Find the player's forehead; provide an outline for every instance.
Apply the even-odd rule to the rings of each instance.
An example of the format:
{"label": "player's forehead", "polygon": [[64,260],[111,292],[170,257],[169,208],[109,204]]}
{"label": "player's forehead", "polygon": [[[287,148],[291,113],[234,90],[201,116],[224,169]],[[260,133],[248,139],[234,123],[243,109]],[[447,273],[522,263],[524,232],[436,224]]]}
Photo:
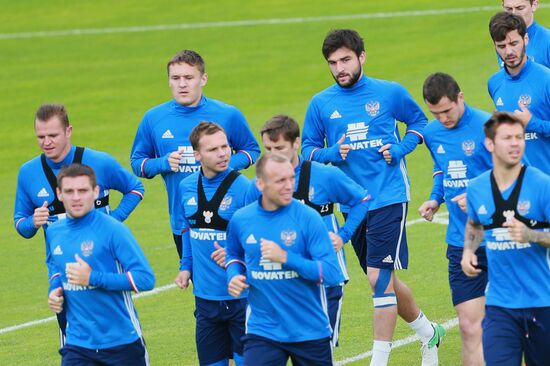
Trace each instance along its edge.
{"label": "player's forehead", "polygon": [[436,104],[432,104],[426,101],[426,103],[429,109],[432,113],[440,113],[451,110],[452,109],[457,106],[457,103],[450,100],[447,96],[443,96]]}
{"label": "player's forehead", "polygon": [[191,65],[187,63],[183,62],[179,63],[174,63],[169,66],[169,75],[172,76],[179,75],[177,76],[194,75],[200,75],[201,73],[199,67],[199,65]]}
{"label": "player's forehead", "polygon": [[520,123],[503,123],[499,125],[498,125],[495,131],[495,137],[500,137],[518,135],[522,135],[524,132],[524,130]]}
{"label": "player's forehead", "polygon": [[220,131],[218,131],[212,134],[204,134],[200,137],[199,142],[200,149],[201,148],[206,148],[206,149],[220,146],[229,144],[226,136],[224,132]]}
{"label": "player's forehead", "polygon": [[494,42],[497,44],[504,44],[508,43],[522,40],[522,38],[519,33],[518,30],[513,30],[507,33],[506,32],[506,36],[504,40]]}
{"label": "player's forehead", "polygon": [[289,179],[293,177],[295,173],[290,161],[279,162],[270,160],[267,161],[264,169],[267,180],[272,181],[277,181],[287,179]]}
{"label": "player's forehead", "polygon": [[275,139],[271,139],[268,133],[264,133],[263,135],[262,133],[262,140],[265,147],[277,147],[291,145],[290,141],[285,140],[282,134],[278,135]]}
{"label": "player's forehead", "polygon": [[531,6],[531,2],[528,0],[503,0],[502,3],[504,8],[513,8],[529,6],[530,7]]}
{"label": "player's forehead", "polygon": [[54,115],[52,117],[45,121],[37,119],[35,121],[35,130],[37,134],[42,133],[52,133],[62,131],[64,130],[63,124],[59,116]]}
{"label": "player's forehead", "polygon": [[70,177],[64,177],[61,182],[61,186],[63,191],[74,190],[93,190],[92,184],[90,178],[86,175],[80,175],[82,176]]}
{"label": "player's forehead", "polygon": [[329,62],[332,61],[336,61],[350,57],[357,57],[354,51],[346,47],[340,47],[330,54],[327,59]]}

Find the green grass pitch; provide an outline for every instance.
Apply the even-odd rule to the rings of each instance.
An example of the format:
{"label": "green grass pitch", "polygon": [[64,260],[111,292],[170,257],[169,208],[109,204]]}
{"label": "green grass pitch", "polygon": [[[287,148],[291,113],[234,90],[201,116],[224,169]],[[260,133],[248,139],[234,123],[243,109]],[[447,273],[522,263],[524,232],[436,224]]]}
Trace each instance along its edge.
{"label": "green grass pitch", "polygon": [[[42,232],[30,240],[22,239],[13,228],[12,214],[17,174],[20,165],[40,153],[33,134],[33,113],[42,102],[60,102],[66,104],[74,128],[73,143],[110,152],[128,168],[130,147],[138,124],[147,109],[170,98],[165,69],[166,62],[176,52],[185,48],[195,49],[206,59],[209,81],[204,94],[237,106],[242,110],[256,134],[263,122],[275,113],[287,113],[302,121],[311,95],[334,83],[319,49],[328,29],[346,27],[357,29],[364,37],[367,51],[366,72],[369,76],[397,81],[403,84],[421,105],[421,86],[427,74],[443,70],[456,77],[471,105],[491,111],[493,107],[486,90],[486,80],[496,69],[496,58],[488,32],[488,21],[501,2],[497,0],[430,1],[426,0],[348,1],[306,0],[254,1],[218,0],[198,2],[157,0],[131,1],[28,1],[10,2],[2,0],[0,16],[0,120],[2,131],[0,150],[0,269],[0,365],[58,365],[56,323],[52,321],[8,332],[9,327],[52,316],[46,301],[47,280]],[[191,291],[170,290],[135,300],[153,365],[197,365],[194,341],[193,297]],[[399,274],[413,290],[418,304],[432,320],[443,322],[455,317],[447,282],[444,236],[445,225],[419,223],[409,226],[410,269]],[[145,199],[127,222],[140,242],[156,273],[158,286],[170,284],[177,273],[178,263],[168,224],[166,197],[161,178],[144,181],[146,190]],[[346,287],[340,347],[334,351],[334,360],[341,361],[369,351],[372,343],[371,316],[372,304],[370,290],[352,252],[348,250],[349,269],[352,280]],[[431,189],[431,159],[423,145],[407,158],[412,187],[409,220],[418,219],[417,209]],[[460,365],[460,337],[456,326],[451,328],[440,352],[440,365]],[[412,342],[392,351],[389,365],[420,364],[419,342]],[[400,319],[395,334],[395,341],[410,336],[413,332]],[[147,30],[147,25],[203,24],[181,29]],[[550,12],[547,7],[537,10],[537,21],[543,25],[550,23]],[[63,31],[76,29],[98,29],[103,31],[69,35]],[[367,363],[364,359],[346,364],[361,365]],[[238,25],[231,21],[256,20]],[[58,34],[26,34],[54,31]],[[134,27],[122,32],[116,30],[121,27]],[[288,20],[271,22],[267,19]]]}

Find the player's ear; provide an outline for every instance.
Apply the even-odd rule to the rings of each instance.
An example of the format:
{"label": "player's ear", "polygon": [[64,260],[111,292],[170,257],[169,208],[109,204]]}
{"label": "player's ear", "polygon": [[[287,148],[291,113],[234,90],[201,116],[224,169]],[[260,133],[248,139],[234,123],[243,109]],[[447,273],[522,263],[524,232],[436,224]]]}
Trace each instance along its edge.
{"label": "player's ear", "polygon": [[258,178],[257,178],[255,183],[257,188],[263,193],[264,185],[264,183],[262,179]]}
{"label": "player's ear", "polygon": [[98,199],[99,197],[99,185],[97,185],[93,188],[94,194],[94,199]]}
{"label": "player's ear", "polygon": [[63,197],[61,189],[58,187],[56,187],[56,193],[59,201],[63,202]]}
{"label": "player's ear", "polygon": [[364,51],[363,50],[359,56],[359,60],[361,65],[365,65],[364,64],[366,60],[366,52]]}
{"label": "player's ear", "polygon": [[485,146],[488,151],[492,153],[494,150],[494,143],[490,138],[486,137],[485,140]]}
{"label": "player's ear", "polygon": [[195,160],[198,161],[202,160],[201,159],[201,156],[199,152],[200,151],[194,150],[193,152]]}
{"label": "player's ear", "polygon": [[66,129],[65,133],[68,138],[70,138],[72,134],[72,125],[69,125]]}
{"label": "player's ear", "polygon": [[201,75],[201,87],[204,87],[207,83],[208,78],[208,74],[206,73],[205,73]]}

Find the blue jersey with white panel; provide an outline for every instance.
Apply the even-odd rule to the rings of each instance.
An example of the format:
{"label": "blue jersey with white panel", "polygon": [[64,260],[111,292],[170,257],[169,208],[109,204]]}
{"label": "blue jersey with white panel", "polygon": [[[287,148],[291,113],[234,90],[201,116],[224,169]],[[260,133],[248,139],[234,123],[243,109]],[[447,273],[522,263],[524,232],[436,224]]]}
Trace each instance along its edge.
{"label": "blue jersey with white panel", "polygon": [[[143,184],[130,172],[124,168],[111,156],[107,153],[84,148],[81,163],[90,166],[95,172],[99,189],[99,201],[108,196],[111,188],[124,194],[117,208],[113,210],[107,205],[98,209],[123,222],[140,202],[143,197],[144,191]],[[14,222],[17,233],[26,238],[33,237],[38,230],[33,223],[34,210],[43,205],[47,200],[49,210],[54,211],[53,202],[57,197],[48,180],[41,163],[41,156],[38,156],[22,165],[19,171],[14,212]],[[76,152],[76,147],[72,146],[70,151],[64,159],[57,163],[45,158],[46,163],[55,176],[61,168],[72,163]],[[49,223],[65,217],[65,212],[50,216]],[[44,230],[49,226],[45,225]]]}
{"label": "blue jersey with white panel", "polygon": [[[234,299],[227,293],[226,276],[225,269],[221,267],[211,259],[211,255],[216,249],[214,243],[217,242],[220,247],[226,247],[226,231],[223,227],[211,228],[200,227],[195,216],[201,214],[207,223],[211,223],[214,215],[213,210],[198,212],[202,204],[198,188],[198,182],[200,177],[206,200],[212,201],[219,188],[233,169],[228,169],[209,179],[200,172],[195,172],[180,183],[178,201],[183,208],[180,212],[178,219],[178,225],[184,230],[182,239],[183,247],[183,253],[179,269],[191,271],[193,278],[193,289],[195,296],[209,300],[225,300]],[[251,182],[243,175],[238,175],[228,188],[217,208],[217,215],[227,223],[238,209],[245,205],[245,195]],[[246,297],[246,292],[241,295],[241,298]]]}
{"label": "blue jersey with white panel", "polygon": [[[300,342],[331,337],[331,330],[327,313],[324,285],[331,286],[337,285],[344,280],[339,267],[337,258],[325,226],[318,214],[311,208],[294,199],[290,204],[273,211],[266,211],[261,207],[261,196],[257,201],[237,211],[229,223],[228,233],[226,269],[228,282],[236,275],[245,274],[249,285],[248,304],[247,333],[265,337],[278,342]],[[260,244],[262,239],[273,241],[287,252],[287,263],[283,264],[262,259]]]}
{"label": "blue jersey with white panel", "polygon": [[490,113],[472,108],[465,104],[464,114],[453,129],[447,128],[436,119],[430,122],[423,131],[426,145],[429,150],[434,162],[434,177],[433,188],[429,199],[436,200],[439,204],[446,203],[450,218],[445,241],[451,246],[464,247],[464,232],[467,216],[456,203],[450,200],[455,197],[466,192],[470,180],[492,168],[492,158],[485,146],[484,124],[490,117]]}
{"label": "blue jersey with white panel", "polygon": [[512,112],[520,109],[519,103],[526,105],[527,109],[532,113],[532,117],[526,126],[526,147],[525,154],[530,164],[550,175],[550,69],[536,63],[528,59],[524,66],[516,76],[512,76],[503,68],[488,80],[488,90],[497,110]]}
{"label": "blue jersey with white panel", "polygon": [[[486,304],[514,309],[550,306],[550,250],[535,243],[518,243],[511,240],[507,229],[500,224],[514,217],[525,221],[527,225],[537,230],[549,230],[547,229],[536,229],[537,225],[550,222],[550,178],[535,167],[526,166],[523,179],[518,179],[512,186],[501,192],[496,187],[499,197],[492,192],[497,183],[492,184],[492,170],[484,173],[470,182],[467,191],[468,216],[473,222],[484,226],[489,279],[486,295]],[[498,200],[508,200],[513,206],[502,209],[502,205],[494,203]],[[519,190],[514,191],[519,183]]]}
{"label": "blue jersey with white panel", "polygon": [[[345,244],[349,241],[365,216],[368,209],[368,203],[370,196],[367,191],[344,174],[341,170],[334,167],[320,164],[316,162],[312,162],[309,182],[308,197],[309,201],[321,208],[321,211],[328,208],[335,203],[345,205],[350,208],[347,220],[345,222],[344,226],[340,227],[336,215],[332,212],[325,215],[319,211],[328,231],[337,233]],[[260,197],[261,193],[257,187],[254,179],[247,192],[246,199],[247,204],[254,202]],[[344,249],[337,252],[339,264],[346,281],[350,279],[347,272],[345,254]],[[296,192],[300,184],[300,175],[304,160],[300,155],[299,163],[294,169],[296,175],[294,191]]]}
{"label": "blue jersey with white panel", "polygon": [[[167,189],[169,210],[172,232],[180,236],[180,229],[177,225],[175,219],[177,212],[176,196],[179,183],[186,177],[199,170],[200,164],[195,160],[189,136],[193,128],[202,121],[215,122],[224,128],[230,145],[234,153],[230,162],[231,167],[238,170],[246,168],[254,163],[260,153],[259,147],[242,113],[235,107],[203,96],[196,107],[188,107],[178,104],[175,99],[155,107],[146,112],[138,128],[132,149],[130,158],[133,172],[140,177],[151,178],[160,173],[163,178]],[[168,156],[171,152],[182,150],[182,159],[177,173],[172,171],[168,162]]]}
{"label": "blue jersey with white panel", "polygon": [[[529,40],[526,49],[526,53],[530,59],[539,64],[550,67],[550,30],[533,21],[533,23],[527,28],[527,32]],[[497,53],[499,65],[502,69],[504,66],[503,61]]]}
{"label": "blue jersey with white panel", "polygon": [[[81,218],[60,220],[50,226],[46,240],[49,249],[46,260],[50,277],[50,293],[54,288],[63,287],[64,307],[67,313],[66,343],[90,349],[105,349],[134,342],[142,336],[138,318],[131,297],[131,291],[137,292],[153,289],[155,281],[154,274],[144,254],[129,229],[123,224],[97,210],[93,210]],[[88,286],[70,284],[66,276],[66,264],[76,262],[75,255],[81,257],[92,269]]]}
{"label": "blue jersey with white panel", "polygon": [[[427,123],[427,119],[420,108],[403,86],[397,83],[363,76],[356,84],[349,88],[344,88],[336,84],[326,89],[313,97],[306,113],[303,131],[303,144],[302,153],[305,158],[323,163],[330,163],[343,171],[372,195],[369,211],[397,203],[410,201],[410,185],[406,170],[405,155],[411,152],[422,140],[422,131]],[[342,160],[337,142],[345,134],[345,144],[352,146],[346,160]],[[392,144],[390,151],[393,157],[392,163],[388,166],[379,150],[384,144]],[[398,128],[397,121],[403,121],[407,126],[407,131],[402,140]]]}

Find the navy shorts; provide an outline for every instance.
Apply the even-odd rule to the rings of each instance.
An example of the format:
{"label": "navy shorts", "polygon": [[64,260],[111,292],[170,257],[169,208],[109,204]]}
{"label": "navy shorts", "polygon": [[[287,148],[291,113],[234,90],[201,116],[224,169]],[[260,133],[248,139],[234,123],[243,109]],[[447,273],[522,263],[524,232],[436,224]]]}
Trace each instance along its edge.
{"label": "navy shorts", "polygon": [[526,366],[547,366],[550,362],[550,307],[519,309],[511,309],[494,306],[486,306],[485,317],[482,324],[483,330],[483,348],[486,366],[517,366],[521,365],[523,355]]}
{"label": "navy shorts", "polygon": [[401,269],[406,269],[408,266],[408,251],[405,227],[408,203],[397,203],[374,210],[368,212],[365,218],[352,237],[351,241],[362,268],[365,273],[367,266],[375,268],[392,270]]}
{"label": "navy shorts", "polygon": [[333,365],[332,356],[332,351],[329,338],[324,339],[300,342],[290,342],[286,343],[274,341],[266,338],[254,335],[246,335],[244,343],[244,366],[285,366],[289,358],[291,359],[293,366],[328,366]]}
{"label": "navy shorts", "polygon": [[196,344],[199,361],[201,365],[208,365],[225,359],[232,358],[234,353],[242,356],[243,350],[242,338],[245,333],[246,308],[247,304],[246,299],[227,300],[217,301],[204,299],[195,297],[196,339]]}
{"label": "navy shorts", "polygon": [[105,349],[90,349],[67,344],[58,351],[62,357],[62,366],[144,366],[149,365],[147,350],[142,339],[139,339],[132,343]]}
{"label": "navy shorts", "polygon": [[181,261],[182,255],[182,235],[179,235],[173,234],[174,242],[180,259]]}
{"label": "navy shorts", "polygon": [[341,313],[342,305],[344,284],[337,286],[325,287],[326,294],[329,319],[332,331],[331,343],[333,347],[338,346],[339,333],[341,320]]}
{"label": "navy shorts", "polygon": [[449,282],[451,290],[453,305],[455,306],[466,301],[485,296],[485,291],[488,279],[487,268],[487,260],[485,247],[479,247],[475,254],[476,254],[478,261],[478,268],[482,269],[482,272],[475,277],[469,277],[464,274],[460,263],[462,258],[463,248],[455,246],[448,245],[447,252],[447,258],[449,261],[448,268]]}

